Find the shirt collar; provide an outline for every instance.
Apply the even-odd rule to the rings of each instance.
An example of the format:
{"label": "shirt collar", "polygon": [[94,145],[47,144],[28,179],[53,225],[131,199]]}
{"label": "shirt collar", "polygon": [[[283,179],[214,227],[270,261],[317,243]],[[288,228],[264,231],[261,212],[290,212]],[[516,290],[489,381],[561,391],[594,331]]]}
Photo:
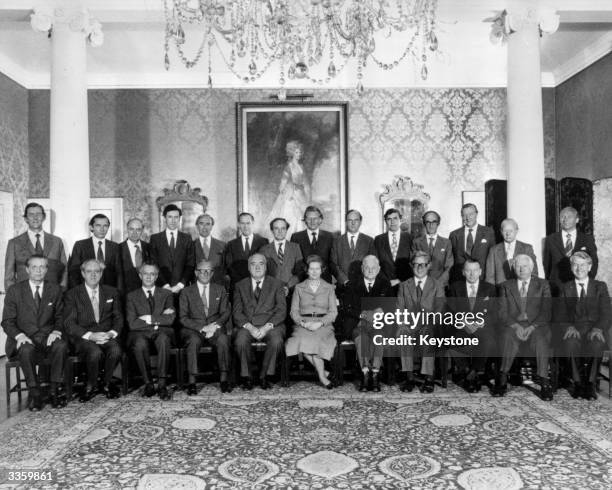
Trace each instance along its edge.
{"label": "shirt collar", "polygon": [[588,291],[589,278],[588,277],[583,280],[581,280],[575,279],[576,286],[578,293],[579,295],[580,293],[580,284],[584,284],[585,291]]}
{"label": "shirt collar", "polygon": [[283,244],[284,247],[287,240],[286,239],[279,241],[275,239],[274,238],[273,242],[275,246],[275,249],[278,249],[279,245],[282,244]]}
{"label": "shirt collar", "polygon": [[242,235],[240,236],[242,244],[243,243],[244,243],[247,238],[249,241],[249,245],[251,246],[253,242],[253,240],[254,234],[251,234],[247,236]]}
{"label": "shirt collar", "polygon": [[27,233],[31,241],[35,243],[36,239],[36,234],[38,234],[41,241],[44,239],[44,231],[42,230],[39,232],[35,232],[31,230],[28,227]]}
{"label": "shirt collar", "polygon": [[[91,298],[94,290],[90,288],[87,284],[84,283],[87,292],[89,297]],[[99,294],[100,288],[99,284],[98,286],[95,290],[97,294],[98,292]]]}
{"label": "shirt collar", "polygon": [[[477,223],[472,227],[471,227],[473,235],[474,234],[475,234],[477,230],[478,226],[478,223]],[[466,226],[464,226],[465,233],[466,235],[469,233],[470,227]]]}
{"label": "shirt collar", "polygon": [[169,242],[171,238],[170,232],[174,234],[175,241],[177,240],[178,236],[178,229],[172,230],[166,228],[165,233],[166,231],[166,236]]}
{"label": "shirt collar", "polygon": [[519,278],[517,278],[517,283],[519,291],[520,291],[523,282],[526,282],[526,286],[528,290],[530,284],[531,278],[530,276],[530,278],[524,281]]}
{"label": "shirt collar", "polygon": [[347,232],[347,237],[350,243],[351,236],[352,237],[354,237],[354,240],[357,241],[360,233],[359,231],[355,233],[353,233]]}
{"label": "shirt collar", "polygon": [[209,283],[205,285],[198,281],[196,281],[196,282],[200,296],[203,293],[205,286],[209,291],[210,287],[210,283]]}
{"label": "shirt collar", "polygon": [[426,238],[428,242],[431,239],[435,240],[433,241],[435,242],[438,236],[437,233],[433,235],[426,234]]}
{"label": "shirt collar", "polygon": [[577,229],[575,227],[575,229],[571,231],[567,231],[563,230],[561,231],[562,237],[564,241],[566,240],[568,233],[571,237],[572,241],[575,241],[577,233]]}
{"label": "shirt collar", "polygon": [[129,239],[127,239],[127,243],[130,248],[133,249],[138,246],[141,250],[142,249],[141,240],[138,240],[136,243]]}
{"label": "shirt collar", "polygon": [[[251,277],[251,283],[253,291],[256,288],[257,282],[254,278]],[[263,288],[263,282],[264,284],[265,275],[263,278],[259,280],[260,282],[260,288]]]}
{"label": "shirt collar", "polygon": [[368,284],[371,284],[373,288],[373,285],[375,281],[375,279],[373,280],[369,280],[364,277],[364,279],[363,277],[364,283],[367,289]]}
{"label": "shirt collar", "polygon": [[210,244],[211,242],[211,236],[204,237],[200,235],[199,237],[198,237],[201,244],[207,243]]}
{"label": "shirt collar", "polygon": [[155,285],[149,289],[145,288],[147,287],[142,286],[142,290],[144,291],[146,297],[147,295],[148,297],[148,291],[150,290],[153,297],[155,293]]}
{"label": "shirt collar", "polygon": [[93,235],[92,234],[91,238],[94,245],[94,248],[96,252],[98,248],[98,242],[102,242],[102,248],[105,249],[105,238],[101,239],[99,239]]}
{"label": "shirt collar", "polygon": [[[35,294],[37,285],[36,285],[31,281],[28,280],[29,285],[31,289],[33,295]],[[38,284],[39,290],[39,294],[42,296],[43,287],[44,281],[39,285]]]}
{"label": "shirt collar", "polygon": [[469,283],[466,279],[466,285],[468,292],[469,293],[473,285],[474,286],[475,286],[477,292],[478,290],[479,284],[479,280],[475,283],[473,284]]}
{"label": "shirt collar", "polygon": [[424,288],[426,282],[428,278],[428,275],[423,278],[419,279],[415,276],[413,279],[414,279],[414,282],[415,286],[419,286],[418,285],[419,280],[421,283],[421,288]]}

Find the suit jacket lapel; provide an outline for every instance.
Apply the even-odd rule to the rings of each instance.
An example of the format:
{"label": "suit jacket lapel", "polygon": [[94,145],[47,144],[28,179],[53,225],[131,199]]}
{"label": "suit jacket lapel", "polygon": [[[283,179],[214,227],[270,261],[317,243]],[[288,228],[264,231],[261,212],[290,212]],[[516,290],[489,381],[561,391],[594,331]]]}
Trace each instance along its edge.
{"label": "suit jacket lapel", "polygon": [[[43,256],[48,257],[52,243],[51,244],[52,241],[49,234],[43,231],[42,235],[43,235],[44,244],[43,249]],[[29,243],[29,238],[28,241]]]}
{"label": "suit jacket lapel", "polygon": [[[513,279],[510,286],[510,292],[513,297],[514,300],[520,311],[521,307],[521,303],[520,292],[519,292],[517,280]],[[530,289],[532,286],[531,281],[530,283]],[[528,293],[529,295],[529,290]]]}
{"label": "suit jacket lapel", "polygon": [[458,248],[458,254],[460,255],[465,254],[465,229],[466,228],[462,227],[459,232],[458,235],[458,241],[459,239]]}

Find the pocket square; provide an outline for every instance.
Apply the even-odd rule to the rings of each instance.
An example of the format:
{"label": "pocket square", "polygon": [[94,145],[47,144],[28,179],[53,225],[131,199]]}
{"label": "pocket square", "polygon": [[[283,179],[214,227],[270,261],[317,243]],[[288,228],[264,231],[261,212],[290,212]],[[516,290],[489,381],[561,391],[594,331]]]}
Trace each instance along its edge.
{"label": "pocket square", "polygon": [[106,299],[106,303],[111,303],[115,300],[112,298],[107,300]]}
{"label": "pocket square", "polygon": [[220,300],[220,297],[216,297],[215,300],[218,301]]}
{"label": "pocket square", "polygon": [[488,295],[487,297],[485,297],[483,301],[488,301],[489,299]]}
{"label": "pocket square", "polygon": [[586,251],[586,247],[583,246],[583,248],[582,246],[580,250],[582,250]]}
{"label": "pocket square", "polygon": [[50,302],[49,301],[48,306],[53,306],[53,304],[54,303]]}
{"label": "pocket square", "polygon": [[441,252],[444,252],[446,250],[443,248],[442,247]]}
{"label": "pocket square", "polygon": [[487,243],[487,239],[486,238],[482,238],[484,239],[481,239],[481,243]]}

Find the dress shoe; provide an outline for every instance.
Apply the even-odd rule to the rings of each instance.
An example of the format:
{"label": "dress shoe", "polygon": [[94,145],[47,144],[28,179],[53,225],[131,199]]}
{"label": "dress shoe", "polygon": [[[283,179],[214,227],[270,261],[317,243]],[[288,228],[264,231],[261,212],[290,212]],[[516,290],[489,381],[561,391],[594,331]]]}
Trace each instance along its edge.
{"label": "dress shoe", "polygon": [[171,398],[170,394],[166,386],[161,386],[160,388],[159,386],[158,392],[159,398],[162,400],[170,400]]}
{"label": "dress shoe", "polygon": [[51,400],[51,405],[53,409],[62,408],[67,405],[67,400],[66,395],[63,389],[59,387],[52,391]]}
{"label": "dress shoe", "polygon": [[105,385],[102,390],[103,394],[105,395],[107,399],[114,399],[119,398],[119,393],[120,395],[119,388],[115,385],[111,383]]}
{"label": "dress shoe", "polygon": [[572,398],[576,399],[584,396],[584,387],[582,383],[578,381],[574,381],[570,391]]}
{"label": "dress shoe", "polygon": [[197,388],[195,383],[189,383],[187,386],[186,393],[187,391],[187,395],[192,396],[197,394]]}
{"label": "dress shoe", "polygon": [[412,392],[415,386],[415,383],[413,378],[409,378],[405,380],[400,384],[400,391],[405,392]]}
{"label": "dress shoe", "polygon": [[379,374],[378,372],[373,372],[371,377],[372,385],[372,391],[376,392],[380,392],[381,390]]}
{"label": "dress shoe", "polygon": [[368,390],[368,385],[369,377],[367,373],[362,373],[359,388],[358,387],[359,392],[364,392]]}
{"label": "dress shoe", "polygon": [[550,382],[546,382],[541,385],[541,399],[545,401],[552,401],[553,399],[553,390],[551,385]]}
{"label": "dress shoe", "polygon": [[420,390],[423,393],[433,393],[434,391],[434,387],[435,387],[433,378],[429,376],[427,376],[423,384],[421,385]]}
{"label": "dress shoe", "polygon": [[146,383],[145,386],[142,397],[149,397],[149,398],[155,395],[156,391],[154,386],[153,383]]}
{"label": "dress shoe", "polygon": [[253,389],[253,381],[251,377],[245,377],[242,384],[242,389],[245,390],[249,391]]}
{"label": "dress shoe", "polygon": [[92,388],[86,388],[81,394],[79,398],[79,402],[81,403],[85,403],[89,401],[94,398],[96,394],[96,390]]}
{"label": "dress shoe", "polygon": [[28,405],[28,409],[31,411],[41,411],[43,407],[43,403],[41,394],[39,388],[30,388],[29,392]]}
{"label": "dress shoe", "polygon": [[265,376],[260,379],[260,386],[262,390],[266,390],[271,388],[270,382],[268,380]]}
{"label": "dress shoe", "polygon": [[501,372],[495,380],[495,384],[492,389],[491,393],[493,397],[502,397],[506,394],[508,390],[507,385],[507,375]]}
{"label": "dress shoe", "polygon": [[229,382],[226,380],[220,382],[220,388],[222,393],[227,393],[231,392],[231,388]]}
{"label": "dress shoe", "polygon": [[598,397],[596,387],[594,383],[589,383],[584,384],[583,394],[582,392],[582,397],[587,400],[597,400]]}
{"label": "dress shoe", "polygon": [[332,390],[334,387],[333,383],[331,381],[326,384],[322,383],[321,382],[321,386],[328,390]]}

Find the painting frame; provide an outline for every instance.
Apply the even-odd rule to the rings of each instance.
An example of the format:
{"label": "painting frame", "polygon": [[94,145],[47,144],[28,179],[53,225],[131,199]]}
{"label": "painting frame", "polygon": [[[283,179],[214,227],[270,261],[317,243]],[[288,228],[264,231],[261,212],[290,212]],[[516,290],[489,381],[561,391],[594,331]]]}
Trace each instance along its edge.
{"label": "painting frame", "polygon": [[[303,229],[302,215],[306,205],[315,205],[323,211],[324,219],[321,228],[337,234],[343,229],[344,219],[348,203],[348,102],[320,101],[272,102],[236,102],[238,212],[251,212],[255,217],[254,231],[270,238],[269,222],[272,217],[285,217],[290,224],[288,236],[293,232]],[[301,146],[299,173],[303,178],[302,182],[292,181],[294,177],[289,160],[291,142],[297,142],[297,146]],[[294,208],[283,206],[282,200],[287,193],[287,180],[295,190]],[[280,209],[287,211],[276,216],[275,211]]]}

